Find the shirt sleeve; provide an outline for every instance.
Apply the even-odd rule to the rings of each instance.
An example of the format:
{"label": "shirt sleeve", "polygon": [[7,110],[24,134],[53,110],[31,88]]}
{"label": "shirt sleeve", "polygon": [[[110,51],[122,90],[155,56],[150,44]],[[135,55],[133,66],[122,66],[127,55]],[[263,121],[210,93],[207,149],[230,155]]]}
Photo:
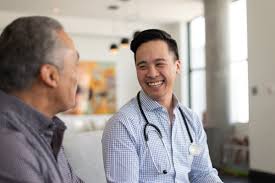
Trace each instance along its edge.
{"label": "shirt sleeve", "polygon": [[86,183],[74,173],[70,164],[68,162],[68,165],[72,173],[72,182],[75,183]]}
{"label": "shirt sleeve", "polygon": [[[66,154],[63,146],[61,146],[60,151],[58,155],[58,162],[62,162],[64,163],[59,163],[60,168],[63,169],[64,173],[66,172],[66,176],[65,179],[64,177],[65,181],[75,183],[84,183],[84,181],[77,176],[73,170],[73,169],[66,156]],[[70,180],[65,180],[68,179]]]}
{"label": "shirt sleeve", "polygon": [[211,159],[210,159],[208,146],[207,143],[207,139],[206,134],[203,128],[203,126],[201,122],[196,114],[195,113],[193,118],[194,122],[199,125],[196,125],[197,129],[195,129],[196,131],[196,135],[198,140],[198,144],[203,147],[202,148],[202,152],[198,156],[194,156],[190,174],[189,173],[190,182],[195,183],[222,183],[221,179],[219,178],[218,173],[216,169],[212,167]]}
{"label": "shirt sleeve", "polygon": [[23,134],[18,132],[7,129],[0,129],[0,148],[1,146],[0,155],[0,183],[39,183],[44,183],[43,177],[42,177],[40,172],[39,163],[33,154],[30,150],[31,148],[28,144]]}
{"label": "shirt sleeve", "polygon": [[121,121],[117,121],[114,119],[111,121],[109,121],[104,131],[102,139],[103,158],[106,177],[108,183],[139,183],[139,160],[136,147],[134,138],[128,129],[123,125]]}

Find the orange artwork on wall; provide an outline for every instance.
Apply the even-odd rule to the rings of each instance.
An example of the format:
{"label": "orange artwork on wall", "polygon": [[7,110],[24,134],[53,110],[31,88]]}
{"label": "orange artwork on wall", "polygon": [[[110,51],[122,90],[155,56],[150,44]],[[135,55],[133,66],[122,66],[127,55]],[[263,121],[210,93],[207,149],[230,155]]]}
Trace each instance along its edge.
{"label": "orange artwork on wall", "polygon": [[75,108],[67,112],[67,114],[111,114],[116,112],[116,94],[115,71],[115,63],[109,62],[82,61],[80,61],[79,68],[79,79],[77,92],[76,99],[76,104]]}

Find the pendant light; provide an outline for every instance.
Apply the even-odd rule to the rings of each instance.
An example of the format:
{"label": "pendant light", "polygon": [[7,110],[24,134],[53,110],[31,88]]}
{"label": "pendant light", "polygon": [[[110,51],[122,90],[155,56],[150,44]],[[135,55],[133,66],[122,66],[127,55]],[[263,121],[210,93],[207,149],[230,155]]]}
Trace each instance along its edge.
{"label": "pendant light", "polygon": [[112,43],[110,47],[110,51],[112,54],[116,54],[118,51],[118,46],[114,43],[113,44]]}
{"label": "pendant light", "polygon": [[129,39],[125,37],[121,39],[121,44],[119,45],[123,48],[127,48],[129,45]]}

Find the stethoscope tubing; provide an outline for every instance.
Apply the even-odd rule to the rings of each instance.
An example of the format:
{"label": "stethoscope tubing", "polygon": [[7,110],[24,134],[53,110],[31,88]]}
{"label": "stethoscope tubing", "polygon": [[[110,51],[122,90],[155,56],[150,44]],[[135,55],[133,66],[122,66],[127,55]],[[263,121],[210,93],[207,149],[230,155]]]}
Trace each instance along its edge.
{"label": "stethoscope tubing", "polygon": [[[155,125],[151,123],[150,123],[145,114],[142,108],[141,102],[140,99],[140,90],[137,95],[137,99],[139,108],[142,115],[145,120],[146,123],[143,130],[144,137],[146,142],[150,139],[148,139],[148,134],[146,132],[146,128],[149,126],[153,127],[158,133],[161,139],[162,139],[162,134],[159,128]],[[191,144],[193,143],[193,139],[188,126],[186,118],[184,114],[184,113],[180,107],[178,107],[180,111],[182,117],[188,134]]]}

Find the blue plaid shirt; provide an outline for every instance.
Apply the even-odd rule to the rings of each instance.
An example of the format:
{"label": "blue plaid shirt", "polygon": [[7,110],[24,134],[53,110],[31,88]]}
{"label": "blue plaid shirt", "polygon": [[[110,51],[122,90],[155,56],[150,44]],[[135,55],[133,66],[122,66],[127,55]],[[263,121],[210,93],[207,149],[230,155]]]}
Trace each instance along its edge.
{"label": "blue plaid shirt", "polygon": [[[155,101],[150,98],[141,90],[140,97],[142,107],[149,122],[157,126],[160,130],[163,137],[162,142],[154,129],[150,127],[146,130],[150,140],[146,144],[143,131],[146,122],[140,112],[136,97],[124,106],[108,122],[103,134],[102,141],[104,164],[107,182],[112,183],[170,183],[174,182],[179,183],[215,183],[222,182],[218,176],[216,171],[212,166],[210,158],[206,139],[206,135],[201,122],[198,117],[189,109],[179,104],[177,99],[173,96],[174,104],[174,116],[171,127],[169,120],[169,116],[167,110]],[[182,117],[178,107],[182,109],[184,113],[194,142],[202,147],[202,151],[199,156],[190,155],[188,150],[191,143]],[[163,174],[159,170],[167,170],[167,174]]]}

